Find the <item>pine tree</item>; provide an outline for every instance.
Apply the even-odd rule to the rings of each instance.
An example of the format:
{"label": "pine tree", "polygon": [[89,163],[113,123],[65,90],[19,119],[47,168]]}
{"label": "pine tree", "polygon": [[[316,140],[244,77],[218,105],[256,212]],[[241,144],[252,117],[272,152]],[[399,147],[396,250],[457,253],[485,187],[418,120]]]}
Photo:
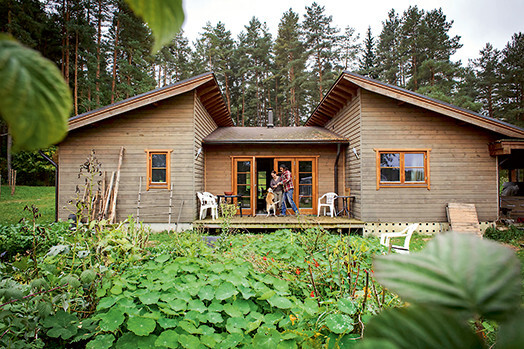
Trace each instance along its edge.
{"label": "pine tree", "polygon": [[405,86],[405,81],[403,71],[403,63],[401,59],[400,44],[401,32],[401,19],[393,8],[388,14],[388,18],[383,22],[383,26],[377,47],[377,61],[381,63],[377,66],[377,74],[379,79],[390,84],[401,86]]}
{"label": "pine tree", "polygon": [[499,101],[500,70],[500,66],[501,54],[499,50],[492,48],[494,47],[489,42],[480,52],[480,57],[471,61],[470,64],[475,74],[475,86],[477,90],[477,100],[483,104],[483,110],[491,117],[496,117]]}
{"label": "pine tree", "polygon": [[502,104],[501,117],[510,122],[520,125],[524,125],[524,34],[520,32],[514,34],[511,40],[502,51],[502,84],[501,88]]}
{"label": "pine tree", "polygon": [[376,71],[377,63],[375,39],[372,34],[370,25],[369,25],[364,42],[364,49],[363,54],[359,61],[359,74],[370,77],[376,79],[377,75]]}
{"label": "pine tree", "polygon": [[324,14],[325,8],[314,2],[310,7],[306,7],[306,12],[303,24],[302,23],[308,53],[313,74],[316,75],[316,89],[312,92],[313,98],[317,101],[321,101],[327,88],[333,83],[337,74],[333,69],[333,62],[335,62],[337,54],[337,48],[340,40],[338,28],[332,26],[332,16],[328,16]]}
{"label": "pine tree", "polygon": [[278,35],[275,44],[275,63],[277,71],[277,80],[279,83],[277,92],[280,99],[280,104],[275,103],[276,111],[275,115],[281,126],[300,125],[303,117],[305,117],[303,107],[305,103],[304,96],[303,86],[305,78],[305,64],[306,60],[304,43],[300,40],[300,34],[299,15],[290,9],[283,16],[279,24]]}
{"label": "pine tree", "polygon": [[338,54],[339,60],[338,64],[342,70],[351,70],[355,69],[358,62],[357,58],[360,51],[360,45],[358,42],[359,38],[359,34],[355,32],[355,28],[346,26],[344,33],[339,39],[339,52]]}

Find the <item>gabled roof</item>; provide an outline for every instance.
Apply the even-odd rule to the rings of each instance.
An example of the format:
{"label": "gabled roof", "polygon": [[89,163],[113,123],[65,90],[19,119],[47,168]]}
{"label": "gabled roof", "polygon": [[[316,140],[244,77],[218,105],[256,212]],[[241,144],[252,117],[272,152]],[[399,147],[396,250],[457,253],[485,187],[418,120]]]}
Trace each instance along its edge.
{"label": "gabled roof", "polygon": [[208,72],[189,79],[184,80],[168,86],[144,93],[101,108],[78,115],[69,119],[69,131],[121,114],[128,111],[132,110],[188,92],[196,89],[202,103],[210,115],[218,126],[233,126],[232,120],[213,72]]}
{"label": "gabled roof", "polygon": [[337,114],[356,94],[358,88],[360,88],[432,111],[460,120],[464,122],[484,128],[510,137],[524,138],[524,129],[508,123],[457,107],[447,103],[395,86],[384,83],[355,73],[347,72],[343,72],[320,103],[315,109],[305,124],[307,126],[323,126]]}
{"label": "gabled roof", "polygon": [[204,144],[231,144],[236,143],[263,144],[286,144],[309,143],[325,144],[328,143],[349,143],[348,139],[334,133],[322,127],[275,127],[271,128],[263,127],[220,127],[206,137],[203,141]]}

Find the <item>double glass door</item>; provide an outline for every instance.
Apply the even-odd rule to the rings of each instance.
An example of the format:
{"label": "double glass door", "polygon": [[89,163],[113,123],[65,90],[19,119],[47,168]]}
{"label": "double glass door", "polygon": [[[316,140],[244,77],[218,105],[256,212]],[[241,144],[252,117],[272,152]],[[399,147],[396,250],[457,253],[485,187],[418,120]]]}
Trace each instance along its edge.
{"label": "double glass door", "polygon": [[[273,170],[279,171],[280,166],[285,165],[292,173],[294,189],[293,199],[301,214],[312,214],[316,212],[317,188],[317,157],[273,157],[275,158],[263,157],[273,160]],[[264,189],[268,184],[258,183],[260,180],[260,173],[270,173],[270,169],[263,169],[257,170],[257,157],[235,157],[233,160],[233,187],[236,194],[241,196],[240,198],[243,208],[243,214],[254,215],[257,210],[257,205],[258,185],[264,185]],[[265,210],[265,207],[258,207],[259,212]],[[293,210],[288,210],[289,214]],[[287,204],[288,209],[291,207]]]}

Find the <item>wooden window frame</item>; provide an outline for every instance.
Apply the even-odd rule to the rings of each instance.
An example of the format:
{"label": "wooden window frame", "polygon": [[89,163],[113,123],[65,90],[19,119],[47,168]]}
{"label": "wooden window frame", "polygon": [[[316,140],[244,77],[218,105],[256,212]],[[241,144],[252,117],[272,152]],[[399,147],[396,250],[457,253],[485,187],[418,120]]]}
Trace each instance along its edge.
{"label": "wooden window frame", "polygon": [[[376,189],[378,190],[382,188],[426,188],[430,191],[430,153],[431,149],[374,149],[376,156]],[[400,182],[381,182],[381,175],[380,156],[384,153],[400,153]],[[424,153],[424,168],[425,182],[405,182],[405,162],[404,158],[405,154],[409,154],[412,153]]]}
{"label": "wooden window frame", "polygon": [[[146,149],[147,175],[147,181],[146,190],[148,191],[151,189],[169,189],[170,187],[171,177],[170,173],[171,168],[170,157],[172,149]],[[159,183],[155,182],[152,182],[152,154],[166,154],[166,182]]]}

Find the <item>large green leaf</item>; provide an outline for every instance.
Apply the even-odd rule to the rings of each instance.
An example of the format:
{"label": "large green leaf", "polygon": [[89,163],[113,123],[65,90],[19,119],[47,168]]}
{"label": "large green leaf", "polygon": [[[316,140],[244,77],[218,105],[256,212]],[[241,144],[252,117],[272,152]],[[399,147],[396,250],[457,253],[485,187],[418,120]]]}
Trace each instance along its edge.
{"label": "large green leaf", "polygon": [[497,342],[496,349],[506,349],[521,348],[524,342],[524,310],[520,309],[517,314],[507,321],[502,323],[500,327],[499,331],[497,335]]}
{"label": "large green leaf", "polygon": [[87,349],[107,349],[111,347],[112,346],[115,339],[114,335],[110,334],[103,334],[99,335],[93,340],[87,343],[86,348]]}
{"label": "large green leaf", "polygon": [[410,306],[406,308],[399,308],[386,310],[377,316],[371,319],[365,330],[364,338],[387,340],[399,348],[413,349],[418,348],[430,349],[453,348],[461,349],[474,348],[483,348],[479,338],[466,323],[452,313],[447,313],[437,309],[430,309],[423,307]]}
{"label": "large green leaf", "polygon": [[326,317],[326,325],[332,332],[337,334],[348,333],[352,331],[354,327],[352,318],[346,315],[340,314],[331,314]]}
{"label": "large green leaf", "polygon": [[47,334],[49,337],[56,338],[68,339],[75,335],[78,331],[78,318],[74,315],[67,313],[63,310],[59,310],[56,314],[52,316],[48,316],[43,322],[44,327],[50,328],[48,329]]}
{"label": "large green leaf", "polygon": [[481,239],[471,235],[448,233],[432,240],[423,251],[409,255],[392,255],[378,258],[375,262],[375,275],[381,283],[408,301],[436,305],[459,311],[468,316],[476,314],[484,318],[497,319],[502,319],[519,307],[520,291],[519,262],[512,251],[495,242]]}
{"label": "large green leaf", "polygon": [[98,316],[101,320],[100,324],[100,328],[105,331],[113,332],[120,327],[120,325],[124,322],[125,318],[123,311],[117,307],[113,307],[106,313],[101,314]]}
{"label": "large green leaf", "polygon": [[157,52],[160,48],[171,41],[180,29],[184,21],[184,14],[182,4],[182,0],[125,0],[129,5],[135,14],[144,20],[152,30],[155,41],[153,48],[153,52]]}
{"label": "large green leaf", "polygon": [[158,337],[156,340],[155,345],[157,346],[171,348],[178,348],[178,341],[179,335],[176,331],[172,330],[166,330],[168,331],[163,331]]}
{"label": "large green leaf", "polygon": [[45,148],[62,140],[67,132],[67,121],[72,107],[71,92],[54,63],[44,57],[38,52],[21,45],[4,34],[0,34],[0,96],[0,115],[7,123],[14,140],[13,150],[33,150]]}
{"label": "large green leaf", "polygon": [[238,294],[238,292],[236,289],[232,284],[228,282],[225,282],[219,286],[215,293],[215,298],[218,300],[224,300],[233,296],[234,295]]}
{"label": "large green leaf", "polygon": [[282,309],[288,309],[292,307],[293,305],[293,303],[288,299],[287,298],[275,295],[274,296],[270,298],[267,300],[270,304],[271,306],[276,307]]}
{"label": "large green leaf", "polygon": [[135,334],[139,336],[147,336],[155,330],[156,325],[156,321],[152,319],[138,316],[128,318],[130,319],[127,322],[127,328]]}

